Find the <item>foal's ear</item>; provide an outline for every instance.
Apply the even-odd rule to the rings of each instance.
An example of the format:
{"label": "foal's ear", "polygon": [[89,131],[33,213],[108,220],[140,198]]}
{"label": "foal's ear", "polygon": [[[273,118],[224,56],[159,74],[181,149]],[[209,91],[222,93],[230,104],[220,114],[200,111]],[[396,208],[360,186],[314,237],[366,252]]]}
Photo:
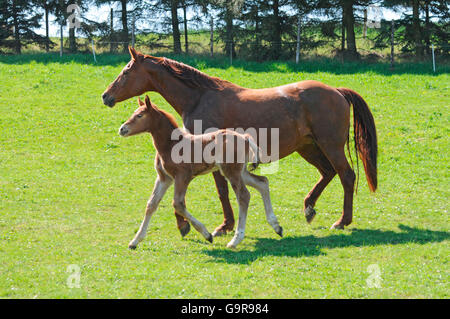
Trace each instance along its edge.
{"label": "foal's ear", "polygon": [[133,61],[137,61],[138,55],[138,53],[133,47],[129,46],[129,52],[131,57]]}
{"label": "foal's ear", "polygon": [[152,105],[150,100],[147,94],[145,97],[145,105],[146,105],[148,109],[152,108]]}
{"label": "foal's ear", "polygon": [[145,105],[145,104],[140,98],[139,96],[138,99],[138,104],[141,106]]}

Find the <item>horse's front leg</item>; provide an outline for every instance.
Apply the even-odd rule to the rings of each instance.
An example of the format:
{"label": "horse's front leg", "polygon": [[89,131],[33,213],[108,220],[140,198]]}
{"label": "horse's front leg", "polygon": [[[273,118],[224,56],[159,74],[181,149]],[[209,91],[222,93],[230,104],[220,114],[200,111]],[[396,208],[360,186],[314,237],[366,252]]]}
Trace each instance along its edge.
{"label": "horse's front leg", "polygon": [[162,178],[158,177],[155,183],[153,191],[151,196],[147,204],[146,209],[145,216],[143,221],[140,227],[133,240],[130,242],[128,247],[131,249],[135,249],[139,243],[144,239],[147,232],[148,225],[152,215],[156,210],[160,202],[167,190],[170,186],[172,184],[172,180],[166,176],[166,178]]}
{"label": "horse's front leg", "polygon": [[234,215],[233,210],[230,203],[229,197],[228,184],[226,179],[222,175],[219,170],[213,173],[216,186],[224,213],[224,220],[222,224],[216,228],[214,232],[213,231],[213,236],[219,236],[223,235],[227,233],[227,231],[232,231],[234,227],[235,223]]}

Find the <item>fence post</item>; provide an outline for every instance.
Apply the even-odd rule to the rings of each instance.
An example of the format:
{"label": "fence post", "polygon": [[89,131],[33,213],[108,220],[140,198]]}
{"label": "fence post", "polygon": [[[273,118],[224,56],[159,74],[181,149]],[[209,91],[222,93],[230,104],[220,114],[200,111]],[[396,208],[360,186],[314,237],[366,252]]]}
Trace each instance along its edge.
{"label": "fence post", "polygon": [[113,8],[111,8],[110,11],[110,53],[113,53],[114,49],[114,45],[113,43],[114,39],[113,32],[114,34],[113,23]]}
{"label": "fence post", "polygon": [[62,57],[63,53],[63,22],[64,20],[61,16],[60,25],[60,57]]}
{"label": "fence post", "polygon": [[391,22],[391,49],[390,66],[392,70],[394,67],[394,25],[395,23],[393,19]]}
{"label": "fence post", "polygon": [[434,48],[434,44],[432,44],[432,56],[433,68],[433,72],[436,72],[435,63],[435,57]]}
{"label": "fence post", "polygon": [[230,42],[229,40],[230,46],[230,65],[232,65],[233,61],[233,42],[232,38]]}
{"label": "fence post", "polygon": [[300,44],[301,26],[301,17],[299,12],[298,16],[297,27],[297,38],[296,55],[296,61],[297,65],[299,63],[300,51]]}
{"label": "fence post", "polygon": [[214,33],[214,23],[213,16],[211,13],[210,22],[210,55],[212,58],[214,53],[213,51]]}
{"label": "fence post", "polygon": [[97,63],[95,52],[94,44],[94,40],[92,38],[91,42],[92,46],[92,50],[95,63]]}

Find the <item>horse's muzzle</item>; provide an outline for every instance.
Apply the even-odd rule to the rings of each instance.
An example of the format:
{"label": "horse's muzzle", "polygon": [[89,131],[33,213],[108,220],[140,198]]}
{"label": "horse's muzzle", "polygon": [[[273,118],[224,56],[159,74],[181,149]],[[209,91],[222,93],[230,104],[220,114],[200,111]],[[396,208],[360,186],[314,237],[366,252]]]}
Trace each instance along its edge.
{"label": "horse's muzzle", "polygon": [[107,106],[112,107],[115,105],[115,98],[111,96],[106,93],[105,92],[102,96],[103,103]]}
{"label": "horse's muzzle", "polygon": [[129,130],[127,126],[128,125],[123,124],[125,125],[122,125],[119,129],[119,135],[123,136],[123,137],[127,136],[128,132],[129,134]]}

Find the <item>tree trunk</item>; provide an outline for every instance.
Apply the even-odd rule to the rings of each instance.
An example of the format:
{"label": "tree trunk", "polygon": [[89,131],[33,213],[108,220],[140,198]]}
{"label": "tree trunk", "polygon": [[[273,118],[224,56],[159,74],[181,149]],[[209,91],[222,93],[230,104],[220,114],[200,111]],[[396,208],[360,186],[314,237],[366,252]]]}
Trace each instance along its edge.
{"label": "tree trunk", "polygon": [[128,52],[129,39],[127,19],[127,0],[121,0],[121,13],[122,29],[123,27],[122,34],[122,42],[124,42],[123,48],[123,52],[126,53]]}
{"label": "tree trunk", "polygon": [[426,0],[425,3],[425,31],[424,35],[425,37],[425,41],[426,51],[429,56],[431,54],[430,43],[430,15],[429,4],[430,0]]}
{"label": "tree trunk", "polygon": [[21,47],[20,36],[18,19],[17,14],[16,2],[13,0],[12,3],[12,11],[14,30],[14,39],[15,39],[14,43],[15,53],[17,54],[21,54]]}
{"label": "tree trunk", "polygon": [[69,51],[72,53],[76,53],[77,49],[77,47],[75,35],[75,27],[69,27]]}
{"label": "tree trunk", "polygon": [[173,41],[174,53],[178,54],[181,53],[181,44],[180,39],[179,22],[177,12],[178,4],[178,0],[172,0],[171,3],[171,17],[172,23]]}
{"label": "tree trunk", "polygon": [[348,57],[355,60],[358,56],[356,48],[354,25],[355,22],[353,8],[353,0],[344,0],[343,7],[343,19],[345,22],[347,38],[347,51]]}
{"label": "tree trunk", "polygon": [[341,38],[341,51],[343,52],[345,49],[345,38],[346,40],[345,31],[345,27],[346,29],[345,24],[344,15],[342,15],[342,21]]}
{"label": "tree trunk", "polygon": [[419,0],[412,0],[413,14],[413,29],[415,46],[416,58],[420,61],[423,57],[423,50],[421,38],[421,33],[419,11]]}
{"label": "tree trunk", "polygon": [[273,25],[272,54],[272,58],[274,59],[278,59],[280,55],[281,51],[281,23],[279,13],[279,0],[273,0],[272,8],[273,10]]}
{"label": "tree trunk", "polygon": [[187,17],[186,8],[187,10],[185,3],[183,3],[183,18],[184,28],[185,46],[185,54],[189,54],[188,38],[187,21]]}
{"label": "tree trunk", "polygon": [[233,13],[231,7],[230,9],[231,4],[227,4],[226,7],[225,17],[226,29],[226,47],[225,45],[226,51],[226,55],[228,56],[232,55],[232,57],[235,57],[234,43],[233,36]]}
{"label": "tree trunk", "polygon": [[258,9],[258,8],[257,4],[254,8],[255,12],[255,52],[254,54],[257,60],[260,61],[262,57],[261,56],[259,53],[261,49],[261,38],[260,21]]}
{"label": "tree trunk", "polygon": [[46,30],[45,43],[45,47],[47,54],[49,51],[49,41],[50,43],[49,34],[49,8],[47,3],[44,4],[45,16],[45,26]]}
{"label": "tree trunk", "polygon": [[110,10],[110,53],[113,53],[114,51],[114,27],[113,23],[114,11],[112,7]]}

